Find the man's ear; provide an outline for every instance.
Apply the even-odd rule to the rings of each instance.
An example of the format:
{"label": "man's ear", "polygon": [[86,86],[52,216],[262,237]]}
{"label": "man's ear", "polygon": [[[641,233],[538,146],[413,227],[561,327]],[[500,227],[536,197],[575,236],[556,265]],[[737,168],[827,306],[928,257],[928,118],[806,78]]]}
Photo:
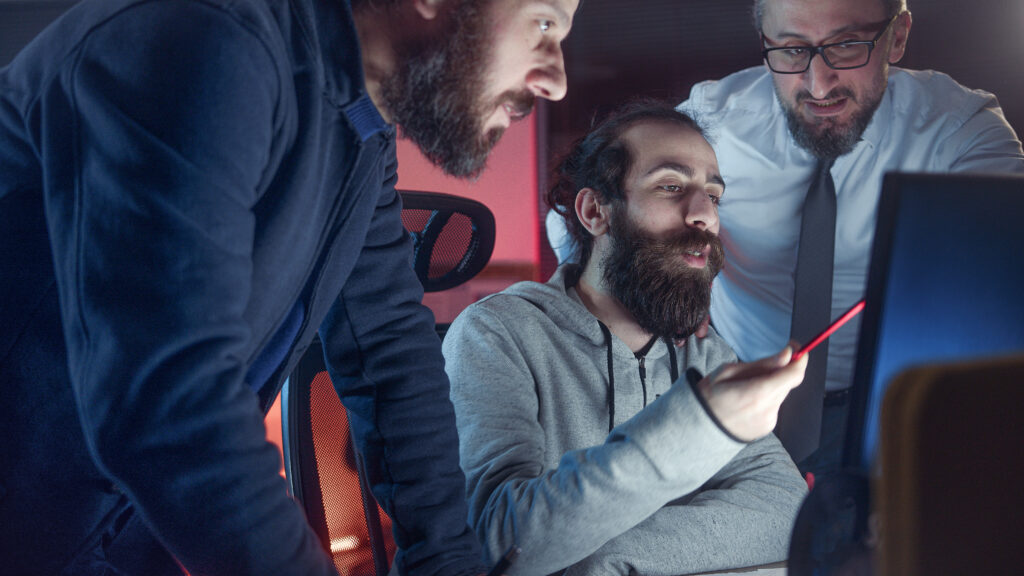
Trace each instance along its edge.
{"label": "man's ear", "polygon": [[585,228],[596,238],[608,232],[611,209],[611,204],[603,204],[599,203],[600,196],[598,192],[591,188],[583,188],[577,193],[575,204],[576,215]]}
{"label": "man's ear", "polygon": [[888,60],[889,64],[896,64],[901,60],[905,52],[912,23],[912,17],[910,11],[903,11],[897,18],[893,25],[893,36],[892,45],[889,51]]}
{"label": "man's ear", "polygon": [[445,0],[412,0],[416,11],[420,16],[426,20],[434,20],[441,12],[447,3]]}

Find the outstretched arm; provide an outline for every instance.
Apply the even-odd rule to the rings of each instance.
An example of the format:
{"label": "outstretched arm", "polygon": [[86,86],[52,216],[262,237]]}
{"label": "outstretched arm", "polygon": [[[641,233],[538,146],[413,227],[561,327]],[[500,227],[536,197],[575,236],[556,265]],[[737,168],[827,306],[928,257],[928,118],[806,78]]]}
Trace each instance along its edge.
{"label": "outstretched arm", "polygon": [[632,529],[607,543],[594,554],[569,569],[566,575],[588,575],[637,573],[652,576],[667,576],[760,565],[786,559],[793,522],[807,491],[806,486],[788,455],[775,437],[770,435],[749,445],[695,494],[666,506]]}

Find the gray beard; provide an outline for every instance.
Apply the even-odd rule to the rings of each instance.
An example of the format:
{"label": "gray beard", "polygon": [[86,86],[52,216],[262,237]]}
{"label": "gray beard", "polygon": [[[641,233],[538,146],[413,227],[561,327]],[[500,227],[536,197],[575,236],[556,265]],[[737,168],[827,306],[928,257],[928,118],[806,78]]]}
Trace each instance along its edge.
{"label": "gray beard", "polygon": [[[776,89],[776,96],[785,114],[788,128],[797,145],[809,152],[817,158],[825,160],[833,160],[852,151],[861,140],[864,132],[881,102],[884,91],[873,101],[853,115],[849,124],[845,126],[836,126],[826,119],[819,123],[825,129],[814,130],[814,126],[801,118],[779,96]],[[845,91],[835,95],[853,99],[853,94]]]}

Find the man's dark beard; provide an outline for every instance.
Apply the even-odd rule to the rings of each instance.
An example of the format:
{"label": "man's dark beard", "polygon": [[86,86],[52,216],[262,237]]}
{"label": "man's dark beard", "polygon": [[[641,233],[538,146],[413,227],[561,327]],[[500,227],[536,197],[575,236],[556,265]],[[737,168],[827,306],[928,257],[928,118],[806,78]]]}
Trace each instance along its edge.
{"label": "man's dark beard", "polygon": [[[724,255],[721,243],[717,235],[704,231],[688,228],[669,238],[656,239],[633,223],[624,209],[618,206],[613,209],[610,231],[613,247],[603,262],[605,284],[645,331],[659,337],[685,338],[696,331],[705,319],[710,304],[711,282],[723,265]],[[708,244],[710,248],[705,268],[693,268],[681,261],[684,251],[688,249],[702,250]]]}
{"label": "man's dark beard", "polygon": [[451,11],[452,25],[450,31],[433,44],[414,46],[398,56],[398,67],[395,74],[382,82],[382,98],[395,123],[399,125],[403,136],[414,142],[426,157],[450,175],[460,177],[476,177],[485,168],[488,155],[503,134],[503,129],[493,129],[483,134],[483,123],[500,101],[511,100],[520,111],[528,111],[533,105],[533,94],[504,94],[496,102],[480,102],[486,92],[485,79],[487,56],[490,52],[485,35],[487,2],[464,0]]}
{"label": "man's dark beard", "polygon": [[[785,113],[789,130],[798,145],[820,159],[835,159],[852,151],[861,138],[879,105],[884,92],[880,92],[877,98],[868,102],[866,107],[853,114],[848,125],[838,126],[829,118],[820,119],[812,125],[801,118],[779,98]],[[849,89],[839,88],[829,94],[825,99],[845,97],[856,104],[855,95]],[[797,94],[796,101],[798,107],[803,100],[811,98],[807,91]]]}

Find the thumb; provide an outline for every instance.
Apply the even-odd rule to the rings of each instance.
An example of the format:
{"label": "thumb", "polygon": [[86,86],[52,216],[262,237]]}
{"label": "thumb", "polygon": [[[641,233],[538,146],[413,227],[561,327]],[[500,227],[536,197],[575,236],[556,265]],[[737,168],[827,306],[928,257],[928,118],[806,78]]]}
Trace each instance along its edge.
{"label": "thumb", "polygon": [[794,347],[790,343],[780,351],[770,356],[757,360],[751,364],[767,370],[777,369],[786,366],[790,361],[794,352]]}
{"label": "thumb", "polygon": [[792,348],[788,346],[778,353],[751,362],[727,364],[721,367],[711,375],[714,381],[721,382],[762,377],[777,372],[782,368],[786,367],[792,355]]}

